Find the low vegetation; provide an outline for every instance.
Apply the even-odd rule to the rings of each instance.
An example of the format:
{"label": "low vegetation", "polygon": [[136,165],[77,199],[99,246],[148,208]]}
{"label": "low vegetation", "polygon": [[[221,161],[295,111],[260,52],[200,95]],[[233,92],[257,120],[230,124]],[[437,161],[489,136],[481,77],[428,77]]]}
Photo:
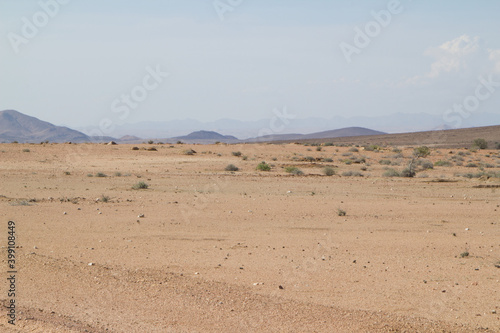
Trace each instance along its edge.
{"label": "low vegetation", "polygon": [[270,171],[271,169],[270,165],[268,164],[264,161],[260,163],[259,163],[256,168],[257,170],[262,171]]}
{"label": "low vegetation", "polygon": [[144,189],[148,189],[149,187],[150,186],[146,183],[142,181],[140,182],[139,182],[132,186],[132,189],[137,190]]}
{"label": "low vegetation", "polygon": [[225,171],[229,171],[234,172],[239,170],[240,169],[233,164],[230,164],[225,167]]}

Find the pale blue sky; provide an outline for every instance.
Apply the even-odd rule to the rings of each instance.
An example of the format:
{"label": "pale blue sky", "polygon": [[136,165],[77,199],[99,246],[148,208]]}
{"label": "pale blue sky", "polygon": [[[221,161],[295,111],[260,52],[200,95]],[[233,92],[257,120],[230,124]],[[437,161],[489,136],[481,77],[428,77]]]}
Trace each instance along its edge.
{"label": "pale blue sky", "polygon": [[[190,118],[207,121],[225,118],[252,120],[273,117],[272,109],[285,107],[298,118],[315,117],[388,115],[397,112],[443,114],[475,93],[481,75],[500,83],[500,1],[399,1],[399,13],[391,15],[390,23],[373,32],[369,45],[360,48],[348,64],[340,47],[341,42],[355,46],[355,27],[365,30],[370,21],[375,22],[372,11],[386,10],[394,1],[219,0],[230,9],[219,16],[212,0],[132,1],[74,0],[62,5],[56,0],[26,1],[0,0],[0,110],[13,109],[54,123],[77,127],[99,124],[104,118],[116,124],[146,120],[157,121]],[[500,87],[495,87],[493,92],[468,114],[480,112],[500,113]],[[169,74],[158,81],[148,78],[148,72],[157,68]],[[59,3],[57,13],[45,14],[40,3]],[[26,35],[26,21],[35,25],[37,18],[39,27],[36,36]],[[130,104],[126,104],[121,97],[133,93]]]}

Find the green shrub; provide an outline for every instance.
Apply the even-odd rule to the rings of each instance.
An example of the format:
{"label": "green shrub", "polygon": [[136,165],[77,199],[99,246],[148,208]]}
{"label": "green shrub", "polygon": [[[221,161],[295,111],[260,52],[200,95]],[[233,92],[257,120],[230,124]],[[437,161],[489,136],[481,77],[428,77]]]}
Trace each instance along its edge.
{"label": "green shrub", "polygon": [[340,216],[346,216],[346,211],[342,209],[338,208],[337,211],[337,215]]}
{"label": "green shrub", "polygon": [[264,161],[259,164],[258,164],[256,169],[260,171],[270,171],[271,169],[270,165],[268,164]]}
{"label": "green shrub", "polygon": [[412,170],[408,167],[409,168],[405,168],[401,173],[401,177],[408,177],[410,178],[415,176],[416,175],[415,171]]}
{"label": "green shrub", "polygon": [[477,147],[479,149],[486,149],[488,148],[488,144],[486,140],[481,138],[480,138],[473,140],[473,147]]}
{"label": "green shrub", "polygon": [[439,160],[434,163],[434,166],[438,166],[449,167],[453,166],[453,164],[451,162],[447,161]]}
{"label": "green shrub", "polygon": [[285,168],[285,170],[288,174],[289,173],[296,175],[303,175],[303,173],[299,168],[291,166],[289,166]]}
{"label": "green shrub", "polygon": [[384,165],[390,165],[391,163],[391,161],[386,159],[382,159],[384,160],[380,160],[379,163],[379,164]]}
{"label": "green shrub", "polygon": [[239,151],[234,151],[233,153],[232,151],[232,155],[238,157],[239,157],[243,154]]}
{"label": "green shrub", "polygon": [[325,146],[334,146],[333,142],[328,142],[323,145]]}
{"label": "green shrub", "polygon": [[28,148],[24,149],[21,151],[26,152],[28,152],[26,153],[30,152],[30,149],[26,149]]}
{"label": "green shrub", "polygon": [[316,147],[316,151],[322,151],[322,147],[318,146]]}
{"label": "green shrub", "polygon": [[238,171],[239,169],[239,168],[232,164],[230,164],[225,167],[225,171]]}
{"label": "green shrub", "polygon": [[353,147],[352,146],[349,150],[349,152],[359,152],[359,150],[357,148]]}
{"label": "green shrub", "polygon": [[99,172],[94,176],[99,177],[107,177],[107,175],[101,172]]}
{"label": "green shrub", "polygon": [[149,185],[142,181],[132,186],[132,189],[138,190],[141,189],[146,189],[150,186]]}
{"label": "green shrub", "polygon": [[361,177],[364,175],[361,172],[357,171],[347,171],[342,173],[342,176],[351,177],[351,176],[354,177]]}
{"label": "green shrub", "polygon": [[330,167],[325,167],[323,170],[324,175],[328,176],[332,176],[336,173],[334,169]]}
{"label": "green shrub", "polygon": [[425,146],[421,146],[416,148],[415,148],[413,153],[415,157],[420,158],[427,157],[431,152],[429,147]]}
{"label": "green shrub", "polygon": [[432,162],[428,160],[424,159],[422,160],[418,160],[416,163],[416,165],[421,167],[423,170],[432,169],[433,169],[434,166]]}
{"label": "green shrub", "polygon": [[401,176],[399,172],[397,170],[390,168],[391,169],[387,169],[383,174],[384,177],[399,177]]}

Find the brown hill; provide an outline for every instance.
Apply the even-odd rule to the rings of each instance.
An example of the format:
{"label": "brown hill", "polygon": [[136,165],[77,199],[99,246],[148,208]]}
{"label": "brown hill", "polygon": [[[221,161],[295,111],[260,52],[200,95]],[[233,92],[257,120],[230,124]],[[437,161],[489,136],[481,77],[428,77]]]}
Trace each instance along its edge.
{"label": "brown hill", "polygon": [[86,135],[80,132],[65,127],[57,126],[34,117],[28,116],[17,111],[11,110],[7,110],[3,111],[0,111],[0,142],[10,142],[14,141],[23,142],[34,142],[36,143],[47,140],[51,142],[64,142],[68,141],[77,142],[82,142],[91,141],[91,139]]}
{"label": "brown hill", "polygon": [[341,144],[364,145],[368,144],[406,146],[411,145],[425,145],[433,147],[447,147],[451,148],[464,147],[471,147],[474,140],[478,138],[482,138],[486,140],[491,148],[495,147],[500,141],[500,125],[495,126],[478,127],[462,129],[442,130],[407,133],[362,136],[340,137],[335,137],[316,139],[292,140],[273,142],[274,143],[285,143],[293,141],[303,143],[320,143],[331,142],[335,144]]}

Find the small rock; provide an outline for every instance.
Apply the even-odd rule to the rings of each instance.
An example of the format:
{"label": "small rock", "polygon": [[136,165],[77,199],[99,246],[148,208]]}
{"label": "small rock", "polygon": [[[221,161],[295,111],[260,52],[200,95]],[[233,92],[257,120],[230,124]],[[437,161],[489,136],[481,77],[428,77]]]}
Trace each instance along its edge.
{"label": "small rock", "polygon": [[279,289],[282,290],[285,288],[281,285],[279,285]]}
{"label": "small rock", "polygon": [[95,265],[95,264],[91,262],[91,263],[88,264],[88,266],[92,266]]}
{"label": "small rock", "polygon": [[193,273],[196,275],[197,275],[201,274],[198,272]]}
{"label": "small rock", "polygon": [[38,249],[38,247],[36,246],[34,246],[34,249]]}
{"label": "small rock", "polygon": [[146,216],[144,214],[140,214],[139,213],[138,218],[143,218]]}
{"label": "small rock", "polygon": [[465,228],[465,231],[469,231],[469,228]]}
{"label": "small rock", "polygon": [[63,215],[67,215],[67,212],[63,212]]}
{"label": "small rock", "polygon": [[496,314],[498,312],[496,310],[492,310],[491,312],[492,314]]}
{"label": "small rock", "polygon": [[103,213],[102,212],[98,212],[99,215]]}

